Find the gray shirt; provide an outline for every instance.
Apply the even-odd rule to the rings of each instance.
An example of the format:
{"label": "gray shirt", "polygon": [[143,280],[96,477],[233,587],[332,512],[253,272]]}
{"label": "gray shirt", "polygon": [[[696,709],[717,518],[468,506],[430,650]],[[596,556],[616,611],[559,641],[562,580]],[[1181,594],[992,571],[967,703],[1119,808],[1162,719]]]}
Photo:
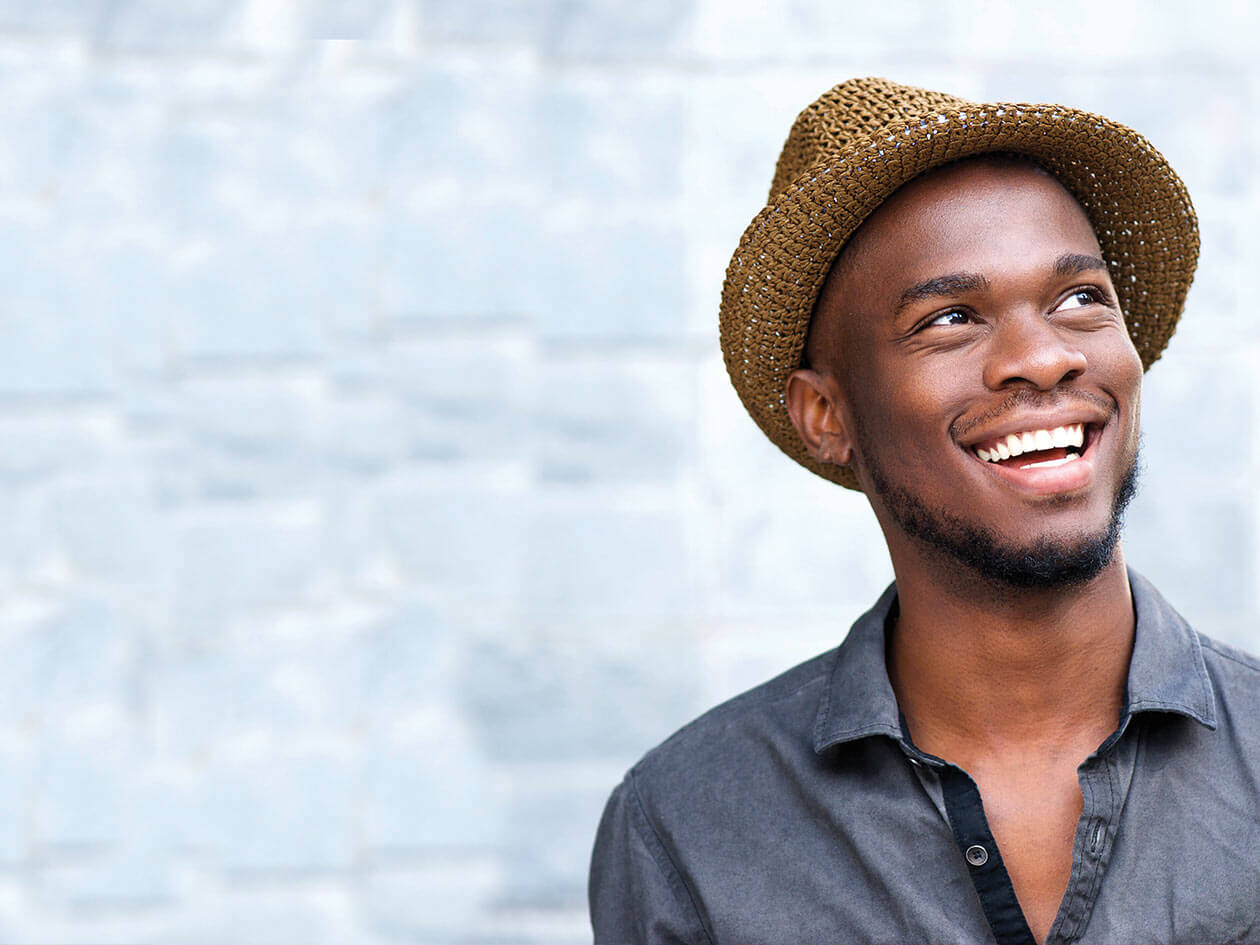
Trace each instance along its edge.
{"label": "gray shirt", "polygon": [[[1004,942],[1031,941],[973,782],[964,771],[918,750],[906,735],[885,668],[885,626],[896,602],[894,584],[836,648],[706,713],[645,756],[614,791],[598,831],[590,875],[590,905],[596,943],[708,943]],[[1075,836],[1070,880],[1047,942],[1260,942],[1260,662],[1194,631],[1142,577],[1130,571],[1137,620],[1125,710],[1118,728],[1078,769],[1084,806]]]}

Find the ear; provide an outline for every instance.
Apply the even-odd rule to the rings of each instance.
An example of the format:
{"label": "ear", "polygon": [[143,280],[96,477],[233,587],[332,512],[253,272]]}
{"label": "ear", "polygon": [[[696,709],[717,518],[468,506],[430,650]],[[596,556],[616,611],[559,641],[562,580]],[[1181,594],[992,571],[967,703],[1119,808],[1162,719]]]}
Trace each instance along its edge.
{"label": "ear", "polygon": [[844,402],[838,383],[832,375],[804,368],[794,371],[788,378],[785,395],[789,416],[810,454],[820,462],[848,465],[852,462],[853,447],[849,426],[845,419]]}

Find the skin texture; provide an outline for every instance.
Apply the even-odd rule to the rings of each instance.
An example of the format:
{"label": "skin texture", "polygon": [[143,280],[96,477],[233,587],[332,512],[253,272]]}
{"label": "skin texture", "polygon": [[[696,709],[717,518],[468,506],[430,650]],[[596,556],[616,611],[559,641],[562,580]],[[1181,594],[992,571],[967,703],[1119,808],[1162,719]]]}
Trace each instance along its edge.
{"label": "skin texture", "polygon": [[[786,391],[791,418],[814,456],[852,467],[884,532],[897,578],[900,614],[889,644],[889,675],[914,741],[923,749],[959,765],[973,777],[1031,930],[1043,942],[1054,920],[1070,873],[1073,836],[1083,806],[1075,768],[1115,730],[1120,717],[1134,628],[1133,606],[1115,530],[1136,463],[1142,369],[1119,310],[1093,231],[1078,203],[1054,178],[1025,162],[985,157],[947,166],[904,186],[864,223],[845,248],[821,294],[807,349],[808,366],[792,374]],[[1074,422],[1091,425],[1084,458],[1055,471],[998,470],[975,457],[974,444],[992,436]],[[1055,564],[1018,581],[967,559],[963,552],[978,541],[1004,561],[1039,559]]]}

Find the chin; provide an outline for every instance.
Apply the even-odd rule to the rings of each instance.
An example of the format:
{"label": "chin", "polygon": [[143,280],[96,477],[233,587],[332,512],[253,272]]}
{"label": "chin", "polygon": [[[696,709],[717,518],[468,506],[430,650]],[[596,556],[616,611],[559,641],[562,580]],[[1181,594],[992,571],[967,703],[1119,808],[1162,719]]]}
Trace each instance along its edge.
{"label": "chin", "polygon": [[1091,533],[1048,537],[1020,544],[1011,543],[990,527],[948,512],[930,508],[916,496],[889,482],[878,469],[868,468],[874,491],[890,516],[905,534],[929,549],[940,552],[988,581],[1019,589],[1081,586],[1093,580],[1114,560],[1122,528],[1124,511],[1136,493],[1139,465],[1135,454],[1113,497],[1105,524]]}

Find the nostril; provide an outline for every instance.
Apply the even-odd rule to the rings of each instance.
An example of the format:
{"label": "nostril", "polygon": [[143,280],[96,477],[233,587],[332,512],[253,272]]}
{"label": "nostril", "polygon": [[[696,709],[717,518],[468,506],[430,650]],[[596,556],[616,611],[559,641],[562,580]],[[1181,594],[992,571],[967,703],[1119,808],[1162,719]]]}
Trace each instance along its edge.
{"label": "nostril", "polygon": [[1021,330],[1014,327],[994,339],[985,370],[986,381],[991,389],[1025,385],[1041,390],[1048,390],[1060,384],[1075,381],[1082,377],[1087,368],[1086,356],[1075,340],[1056,331],[1052,336],[1043,331]]}

